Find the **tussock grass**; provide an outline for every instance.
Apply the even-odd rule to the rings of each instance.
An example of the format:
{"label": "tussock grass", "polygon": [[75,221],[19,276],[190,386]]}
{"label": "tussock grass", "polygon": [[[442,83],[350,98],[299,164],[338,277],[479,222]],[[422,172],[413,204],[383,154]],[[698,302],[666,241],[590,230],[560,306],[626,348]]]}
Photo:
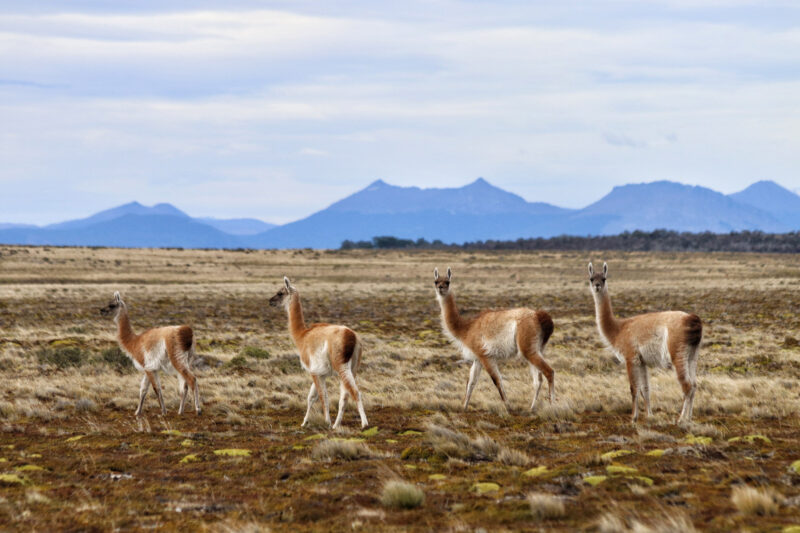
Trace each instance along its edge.
{"label": "tussock grass", "polygon": [[361,459],[374,457],[375,453],[364,443],[351,441],[344,441],[324,440],[315,445],[312,451],[312,458],[316,460],[321,460],[330,461],[338,459],[351,461]]}
{"label": "tussock grass", "polygon": [[75,402],[74,407],[77,413],[97,412],[98,408],[97,404],[92,399],[88,398],[80,398]]}
{"label": "tussock grass", "polygon": [[546,403],[540,404],[535,414],[541,419],[549,421],[574,421],[576,418],[575,412],[572,403],[566,399],[560,399],[552,404]]}
{"label": "tussock grass", "polygon": [[0,400],[0,418],[11,419],[16,416],[17,410],[11,402]]}
{"label": "tussock grass", "polygon": [[692,533],[697,532],[692,522],[685,514],[677,512],[666,514],[656,518],[645,521],[639,518],[631,518],[629,521],[613,513],[610,512],[602,515],[597,524],[597,529],[599,533]]}
{"label": "tussock grass", "polygon": [[429,423],[425,434],[426,440],[436,452],[452,458],[470,461],[498,461],[509,465],[524,466],[530,463],[528,456],[521,452],[504,447],[488,436],[482,435],[473,439],[464,434],[435,424]]}
{"label": "tussock grass", "polygon": [[724,435],[722,431],[717,427],[711,424],[698,423],[693,421],[693,422],[681,424],[681,427],[690,433],[696,436],[704,436],[711,437],[715,439],[722,438]]}
{"label": "tussock grass", "polygon": [[562,499],[553,495],[545,493],[529,493],[526,498],[531,510],[531,514],[538,520],[544,520],[563,517],[566,515],[565,507]]}
{"label": "tussock grass", "polygon": [[640,441],[645,442],[649,441],[666,442],[674,442],[677,440],[670,435],[646,428],[638,427],[637,430],[637,435]]}
{"label": "tussock grass", "polygon": [[425,498],[424,492],[413,484],[405,481],[397,480],[390,480],[384,484],[381,494],[381,503],[387,507],[403,509],[410,509],[418,507],[424,504]]}
{"label": "tussock grass", "polygon": [[497,455],[497,461],[506,465],[524,467],[531,463],[530,457],[522,452],[512,449],[503,447]]}
{"label": "tussock grass", "polygon": [[782,499],[778,493],[771,488],[755,488],[743,485],[732,488],[731,500],[733,504],[741,514],[763,516],[776,514],[779,507],[779,501]]}

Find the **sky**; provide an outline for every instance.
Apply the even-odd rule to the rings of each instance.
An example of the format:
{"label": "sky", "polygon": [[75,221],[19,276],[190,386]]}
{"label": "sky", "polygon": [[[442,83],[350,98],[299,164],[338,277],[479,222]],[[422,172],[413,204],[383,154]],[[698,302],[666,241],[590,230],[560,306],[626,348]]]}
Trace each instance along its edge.
{"label": "sky", "polygon": [[378,2],[372,0],[216,1],[67,1],[0,2],[0,222],[44,224],[74,218],[134,200],[147,204],[169,202],[194,216],[253,217],[279,224],[302,218],[379,179],[400,186],[458,187],[481,177],[526,199],[580,208],[602,197],[615,185],[666,179],[732,193],[760,179],[771,179],[793,190],[800,187],[800,2],[755,0],[432,1]]}

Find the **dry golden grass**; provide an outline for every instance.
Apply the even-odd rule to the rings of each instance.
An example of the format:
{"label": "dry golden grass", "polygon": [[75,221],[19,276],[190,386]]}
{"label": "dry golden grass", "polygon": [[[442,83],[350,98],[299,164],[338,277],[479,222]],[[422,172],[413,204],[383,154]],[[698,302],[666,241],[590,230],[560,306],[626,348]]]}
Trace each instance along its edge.
{"label": "dry golden grass", "polygon": [[311,453],[313,459],[319,461],[344,460],[350,461],[365,458],[373,457],[375,454],[368,446],[361,442],[344,440],[325,440],[315,445]]}
{"label": "dry golden grass", "polygon": [[[799,521],[797,505],[784,505],[774,514],[733,513],[731,495],[736,482],[770,483],[790,502],[800,497],[800,476],[788,467],[797,460],[800,402],[800,268],[794,256],[734,254],[389,252],[143,250],[0,247],[0,474],[19,477],[3,486],[0,520],[15,529],[214,529],[223,531],[272,529],[451,530],[540,528],[526,495],[545,494],[566,505],[564,515],[547,517],[548,529],[644,531],[776,529]],[[652,371],[650,377],[653,416],[632,427],[626,369],[615,362],[598,337],[585,278],[588,259],[609,261],[612,300],[619,316],[672,308],[696,312],[704,321],[694,423],[676,427],[682,396],[673,371]],[[556,373],[556,403],[541,395],[535,412],[530,412],[531,379],[525,362],[511,359],[500,364],[509,398],[508,412],[485,373],[477,385],[468,412],[461,409],[469,367],[440,332],[439,311],[432,289],[432,270],[450,265],[454,271],[453,290],[464,315],[491,307],[527,306],[546,309],[554,317],[555,331],[544,354]],[[298,362],[282,310],[266,306],[286,273],[302,294],[307,320],[348,324],[362,336],[365,348],[358,380],[373,433],[363,435],[351,401],[339,431],[329,431],[317,403],[308,428],[300,428],[310,381]],[[168,415],[162,418],[151,391],[145,405],[145,417],[134,419],[140,376],[115,353],[114,324],[97,313],[117,289],[124,293],[135,329],[186,322],[193,327],[202,360],[197,372],[206,411],[177,417],[178,396],[174,377],[162,378]],[[387,468],[424,493],[424,507],[404,510],[380,503]],[[337,412],[338,380],[327,380],[332,416]],[[250,450],[249,456],[217,456],[217,449]]]}
{"label": "dry golden grass", "polygon": [[530,508],[531,514],[538,520],[544,520],[564,517],[566,512],[563,500],[562,499],[547,493],[529,493],[526,498]]}
{"label": "dry golden grass", "polygon": [[778,512],[780,496],[773,489],[767,488],[757,488],[741,485],[733,487],[731,495],[731,501],[739,512],[750,515],[758,515],[762,516],[775,514]]}

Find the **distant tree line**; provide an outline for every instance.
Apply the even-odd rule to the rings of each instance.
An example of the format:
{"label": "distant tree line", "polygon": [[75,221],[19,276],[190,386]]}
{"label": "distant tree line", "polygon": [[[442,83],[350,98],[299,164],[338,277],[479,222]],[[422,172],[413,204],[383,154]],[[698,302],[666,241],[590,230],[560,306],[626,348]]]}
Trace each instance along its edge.
{"label": "distant tree line", "polygon": [[652,231],[627,231],[618,235],[604,236],[561,236],[546,238],[533,238],[504,241],[494,240],[468,242],[461,244],[446,244],[439,240],[430,242],[422,238],[415,240],[398,238],[391,236],[377,236],[368,241],[356,241],[346,240],[342,242],[341,249],[443,249],[492,250],[592,250],[734,252],[789,253],[800,253],[800,232],[778,234],[755,231],[734,232],[723,234],[708,232],[699,233],[681,232],[660,229]]}

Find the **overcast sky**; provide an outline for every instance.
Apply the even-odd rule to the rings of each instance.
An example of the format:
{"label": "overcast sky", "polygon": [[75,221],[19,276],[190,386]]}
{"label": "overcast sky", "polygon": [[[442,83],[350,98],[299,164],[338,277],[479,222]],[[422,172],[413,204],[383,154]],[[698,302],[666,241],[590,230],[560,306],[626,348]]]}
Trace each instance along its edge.
{"label": "overcast sky", "polygon": [[170,202],[194,216],[253,217],[279,223],[301,218],[378,179],[399,185],[448,187],[464,185],[480,176],[527,199],[578,208],[596,200],[618,184],[667,179],[733,193],[760,179],[771,179],[794,190],[800,188],[800,1],[727,0],[455,1],[398,2],[305,0],[277,2],[219,1],[74,1],[0,2],[0,222],[46,223],[78,217],[134,199],[144,203]]}

